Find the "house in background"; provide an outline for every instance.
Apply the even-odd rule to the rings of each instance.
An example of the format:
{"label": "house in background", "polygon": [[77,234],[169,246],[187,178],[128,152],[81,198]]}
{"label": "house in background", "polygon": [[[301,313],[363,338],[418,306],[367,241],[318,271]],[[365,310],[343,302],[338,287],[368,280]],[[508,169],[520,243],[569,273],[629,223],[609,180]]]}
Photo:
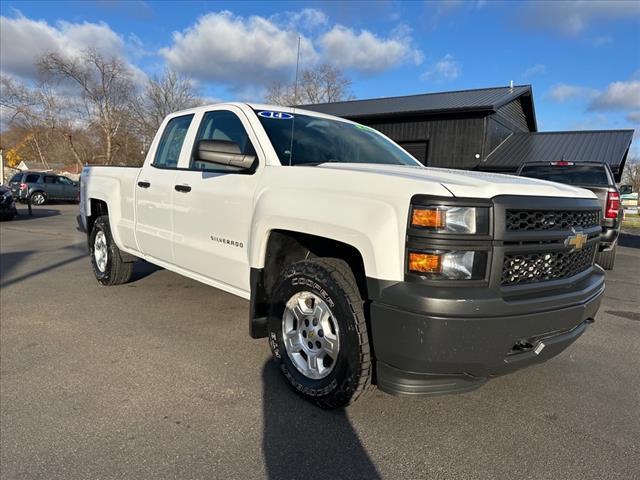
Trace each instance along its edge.
{"label": "house in background", "polygon": [[514,173],[523,162],[536,161],[595,161],[608,163],[619,182],[626,161],[633,136],[633,130],[568,131],[564,132],[538,132],[531,85],[511,86],[363,100],[358,100],[300,106],[306,109],[346,118],[377,129],[398,143],[422,163],[429,166],[509,173]]}

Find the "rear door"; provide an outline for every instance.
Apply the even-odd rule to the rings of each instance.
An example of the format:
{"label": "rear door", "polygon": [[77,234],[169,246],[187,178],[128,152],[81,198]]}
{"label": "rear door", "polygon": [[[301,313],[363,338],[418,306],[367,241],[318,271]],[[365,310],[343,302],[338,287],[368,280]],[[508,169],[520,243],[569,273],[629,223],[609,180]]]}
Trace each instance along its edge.
{"label": "rear door", "polygon": [[174,259],[172,243],[173,227],[173,199],[175,179],[179,161],[185,147],[185,140],[193,119],[193,114],[171,117],[166,123],[156,149],[154,158],[142,167],[135,186],[136,218],[135,232],[139,250],[146,256],[159,261],[174,264]]}
{"label": "rear door", "polygon": [[[257,183],[258,173],[255,169],[251,172],[239,172],[234,168],[201,163],[191,154],[183,168],[177,172],[176,184],[181,190],[174,193],[174,244],[176,264],[207,279],[216,285],[239,294],[249,292],[249,276],[248,251],[250,224],[253,211],[253,199]],[[257,138],[240,108],[226,106],[204,113],[193,144],[202,139],[231,141],[239,145],[241,152],[263,158]]]}
{"label": "rear door", "polygon": [[19,195],[20,191],[20,186],[22,182],[24,174],[21,172],[14,175],[9,182],[9,186],[11,190],[13,197],[17,199]]}

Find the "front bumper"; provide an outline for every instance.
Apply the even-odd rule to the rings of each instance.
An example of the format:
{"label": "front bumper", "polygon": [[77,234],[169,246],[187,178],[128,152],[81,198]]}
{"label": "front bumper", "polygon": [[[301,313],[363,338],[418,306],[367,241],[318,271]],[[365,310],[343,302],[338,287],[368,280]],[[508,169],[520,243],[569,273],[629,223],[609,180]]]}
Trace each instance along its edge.
{"label": "front bumper", "polygon": [[505,374],[529,365],[543,362],[559,354],[582,334],[597,312],[604,289],[604,272],[598,267],[594,267],[570,280],[571,284],[551,295],[505,298],[500,297],[464,298],[464,289],[453,292],[408,282],[399,282],[392,285],[370,279],[369,286],[373,288],[375,297],[371,304],[371,334],[377,365],[376,375],[378,387],[388,393],[405,395],[459,393],[479,387],[490,377]]}

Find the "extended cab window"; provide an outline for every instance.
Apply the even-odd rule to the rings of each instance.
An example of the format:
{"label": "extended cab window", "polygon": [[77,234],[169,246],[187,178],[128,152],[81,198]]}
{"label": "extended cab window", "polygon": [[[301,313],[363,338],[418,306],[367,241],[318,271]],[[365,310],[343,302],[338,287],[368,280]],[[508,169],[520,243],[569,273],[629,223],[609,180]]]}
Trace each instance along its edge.
{"label": "extended cab window", "polygon": [[193,118],[193,114],[172,118],[167,124],[160,140],[153,163],[154,166],[162,168],[177,168],[179,158],[183,143],[190,125]]}
{"label": "extended cab window", "polygon": [[[196,139],[196,145],[199,140],[217,140],[230,141],[236,143],[243,154],[255,155],[255,151],[251,143],[248,135],[240,120],[233,112],[225,110],[206,112],[203,118]],[[205,171],[237,171],[237,167],[226,167],[222,165],[213,165],[209,163],[200,162],[192,155],[190,169]]]}

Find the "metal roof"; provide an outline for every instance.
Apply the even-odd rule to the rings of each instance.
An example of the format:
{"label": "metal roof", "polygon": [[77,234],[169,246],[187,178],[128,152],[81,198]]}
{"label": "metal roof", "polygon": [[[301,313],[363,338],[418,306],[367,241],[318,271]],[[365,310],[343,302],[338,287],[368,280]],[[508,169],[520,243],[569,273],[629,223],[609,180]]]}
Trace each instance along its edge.
{"label": "metal roof", "polygon": [[531,97],[531,85],[522,85],[512,87],[498,87],[478,89],[382,98],[307,105],[300,105],[300,108],[324,113],[340,117],[353,118],[372,116],[381,116],[405,114],[430,113],[448,113],[474,111],[493,111],[502,106],[525,94]]}
{"label": "metal roof", "polygon": [[522,163],[538,161],[555,161],[562,160],[578,162],[583,161],[591,161],[608,163],[618,182],[622,173],[633,137],[634,130],[601,130],[595,131],[538,132],[526,133],[514,133],[492,152],[478,165],[478,169],[484,169],[512,171],[518,168]]}

